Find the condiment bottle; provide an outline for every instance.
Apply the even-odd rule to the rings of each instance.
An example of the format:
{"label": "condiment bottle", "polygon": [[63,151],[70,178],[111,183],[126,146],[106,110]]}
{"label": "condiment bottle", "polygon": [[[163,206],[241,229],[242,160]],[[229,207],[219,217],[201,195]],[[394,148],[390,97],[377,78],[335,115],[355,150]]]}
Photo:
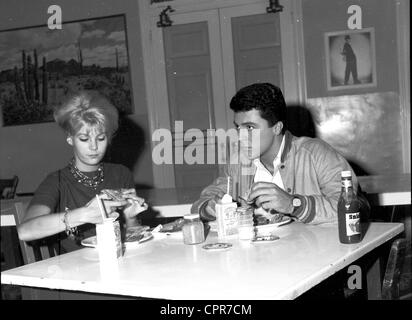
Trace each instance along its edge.
{"label": "condiment bottle", "polygon": [[184,217],[184,224],[182,228],[184,244],[196,244],[201,243],[205,241],[204,227],[202,221],[201,223],[199,214],[190,214],[185,216]]}
{"label": "condiment bottle", "polygon": [[233,201],[232,197],[226,193],[221,200],[217,203],[215,207],[216,217],[218,229],[218,237],[222,239],[233,235],[237,235],[238,231],[238,222],[236,209],[237,207],[237,203]]}
{"label": "condiment bottle", "polygon": [[353,243],[357,243],[361,241],[360,204],[356,194],[353,188],[351,171],[341,171],[341,178],[342,184],[341,193],[338,202],[338,217],[339,239],[341,243],[349,244]]}

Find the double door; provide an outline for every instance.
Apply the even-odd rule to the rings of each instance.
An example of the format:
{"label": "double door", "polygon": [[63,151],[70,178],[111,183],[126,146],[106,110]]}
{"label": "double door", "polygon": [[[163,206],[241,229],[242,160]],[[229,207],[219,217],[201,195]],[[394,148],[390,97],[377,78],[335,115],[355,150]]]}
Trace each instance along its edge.
{"label": "double door", "polygon": [[[161,128],[170,129],[173,139],[173,164],[154,165],[155,185],[159,187],[173,187],[182,188],[206,186],[218,175],[217,153],[214,157],[216,163],[208,163],[208,152],[217,151],[219,147],[210,148],[211,139],[207,139],[208,129],[228,129],[233,127],[233,113],[229,107],[230,100],[239,89],[249,84],[257,82],[270,82],[280,87],[284,93],[287,102],[298,102],[299,98],[291,9],[288,2],[280,13],[266,13],[267,1],[258,1],[249,5],[245,0],[242,5],[223,7],[225,1],[221,2],[222,7],[195,9],[178,9],[168,15],[173,22],[172,26],[163,28],[157,27],[158,15],[153,15],[150,22],[150,46],[152,69],[152,98],[149,104],[149,116],[156,129]],[[195,157],[198,163],[192,163]]]}

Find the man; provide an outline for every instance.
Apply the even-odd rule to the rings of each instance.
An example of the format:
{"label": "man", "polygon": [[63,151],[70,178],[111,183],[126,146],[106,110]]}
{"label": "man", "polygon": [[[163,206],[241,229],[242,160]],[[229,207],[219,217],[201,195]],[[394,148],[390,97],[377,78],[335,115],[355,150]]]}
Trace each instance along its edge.
{"label": "man", "polygon": [[[356,176],[347,161],[328,144],[317,138],[296,137],[286,130],[286,105],[281,89],[269,83],[256,83],[243,88],[233,97],[230,103],[230,107],[234,112],[234,123],[237,129],[247,129],[248,133],[258,130],[260,145],[248,146],[247,140],[240,135],[239,141],[241,153],[245,154],[252,162],[252,169],[254,173],[252,187],[246,200],[255,204],[259,209],[254,211],[264,211],[267,215],[280,213],[290,215],[305,223],[317,223],[337,221],[337,204],[341,189],[341,171],[352,170],[353,182],[356,191],[358,185]],[[215,220],[215,204],[222,198],[226,191],[227,178],[236,179],[239,175],[239,170],[241,166],[237,165],[227,165],[224,170],[225,174],[203,190],[199,199],[192,206],[192,212],[199,212],[203,220]]]}
{"label": "man", "polygon": [[344,84],[347,85],[349,80],[350,74],[352,74],[353,82],[354,84],[358,84],[361,82],[358,80],[357,65],[357,61],[356,56],[350,44],[351,39],[349,35],[345,35],[345,43],[341,53],[343,55],[344,61],[346,61]]}

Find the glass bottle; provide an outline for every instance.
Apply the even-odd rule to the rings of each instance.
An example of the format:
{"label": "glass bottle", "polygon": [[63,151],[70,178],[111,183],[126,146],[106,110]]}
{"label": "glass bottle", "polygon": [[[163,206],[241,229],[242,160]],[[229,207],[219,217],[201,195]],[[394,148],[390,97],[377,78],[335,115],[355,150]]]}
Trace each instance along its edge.
{"label": "glass bottle", "polygon": [[360,208],[360,204],[356,194],[353,188],[352,179],[352,175],[351,171],[342,171],[341,176],[341,180],[342,184],[341,193],[338,202],[338,217],[339,239],[341,243],[348,244],[357,243],[361,241],[361,229]]}
{"label": "glass bottle", "polygon": [[183,235],[183,239],[185,244],[196,244],[201,243],[205,241],[204,227],[202,221],[201,223],[199,214],[190,214],[185,216],[184,217],[184,224],[182,228]]}

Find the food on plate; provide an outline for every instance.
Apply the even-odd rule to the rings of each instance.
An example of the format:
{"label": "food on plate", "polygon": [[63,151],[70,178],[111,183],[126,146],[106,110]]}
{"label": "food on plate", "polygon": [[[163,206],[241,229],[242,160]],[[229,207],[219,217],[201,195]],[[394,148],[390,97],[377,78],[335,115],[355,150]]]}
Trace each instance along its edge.
{"label": "food on plate", "polygon": [[282,222],[285,219],[289,219],[288,217],[283,215],[284,214],[272,214],[269,219],[267,216],[259,215],[255,215],[255,225],[257,226],[270,224]]}
{"label": "food on plate", "polygon": [[162,227],[159,232],[175,232],[182,231],[183,223],[184,225],[184,220],[183,218],[179,218],[179,219],[173,221],[169,223],[163,224]]}
{"label": "food on plate", "polygon": [[142,205],[146,204],[144,199],[137,196],[135,190],[133,189],[125,189],[121,188],[123,189],[103,189],[101,192],[107,196],[111,199],[115,201],[119,201],[130,200],[136,201],[140,204],[138,205]]}
{"label": "food on plate", "polygon": [[125,236],[125,242],[130,242],[141,241],[142,239],[151,235],[151,234],[148,230],[151,228],[148,226],[133,226],[135,227],[131,227],[127,228]]}

